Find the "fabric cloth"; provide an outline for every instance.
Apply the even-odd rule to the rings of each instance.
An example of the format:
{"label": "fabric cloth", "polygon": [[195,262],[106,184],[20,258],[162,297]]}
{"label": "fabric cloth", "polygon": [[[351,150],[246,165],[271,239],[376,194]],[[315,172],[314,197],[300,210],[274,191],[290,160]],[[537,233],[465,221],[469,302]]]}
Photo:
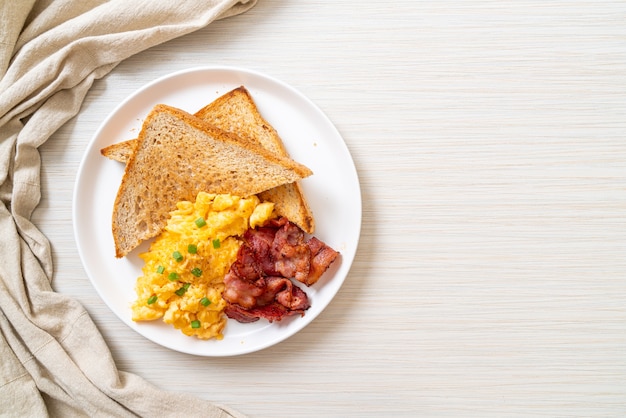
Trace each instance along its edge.
{"label": "fabric cloth", "polygon": [[86,310],[75,300],[53,291],[51,284],[53,269],[50,243],[31,221],[31,216],[40,199],[40,157],[38,149],[56,130],[77,113],[88,90],[94,81],[110,72],[120,61],[150,47],[204,27],[215,20],[241,13],[254,6],[257,0],[0,0],[0,350],[0,416],[20,417],[131,416],[240,417],[239,412],[186,395],[161,391],[138,376],[118,370],[106,344]]}

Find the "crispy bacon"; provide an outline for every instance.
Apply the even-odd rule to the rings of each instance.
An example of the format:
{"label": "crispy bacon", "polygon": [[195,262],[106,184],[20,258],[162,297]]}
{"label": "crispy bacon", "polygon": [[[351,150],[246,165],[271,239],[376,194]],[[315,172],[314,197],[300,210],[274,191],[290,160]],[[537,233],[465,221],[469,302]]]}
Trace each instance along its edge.
{"label": "crispy bacon", "polygon": [[270,220],[264,227],[248,230],[244,236],[244,241],[247,246],[252,248],[255,254],[254,258],[264,275],[279,275],[289,278],[293,278],[309,286],[316,282],[338,256],[337,252],[318,239],[313,237],[306,242],[304,232],[298,227],[283,217],[276,220]]}
{"label": "crispy bacon", "polygon": [[234,304],[228,304],[224,311],[229,318],[234,319],[241,323],[248,323],[255,322],[262,318],[266,319],[270,322],[279,321],[285,317],[297,313],[295,312],[289,312],[286,308],[276,303],[275,303],[261,307],[255,307],[250,309],[246,309]]}
{"label": "crispy bacon", "polygon": [[292,283],[289,279],[282,277],[269,277],[266,279],[268,294],[274,295],[273,300],[293,312],[302,312],[308,309],[310,305],[307,295],[302,289]]}
{"label": "crispy bacon", "polygon": [[264,279],[259,277],[257,280],[251,280],[240,276],[236,273],[236,269],[231,268],[231,269],[226,275],[224,279],[225,288],[222,296],[227,303],[236,304],[244,308],[251,308],[257,305],[258,299],[263,296],[266,290],[266,284]]}
{"label": "crispy bacon", "polygon": [[308,246],[311,252],[311,259],[309,273],[306,279],[303,283],[309,286],[317,282],[319,279],[337,257],[339,253],[315,237],[312,237],[307,243]]}
{"label": "crispy bacon", "polygon": [[238,253],[236,262],[232,265],[224,280],[225,286],[223,296],[227,304],[226,312],[227,316],[243,323],[256,321],[260,318],[264,318],[271,322],[280,321],[283,317],[298,314],[302,315],[311,306],[306,293],[292,282],[292,278],[308,286],[316,283],[330,265],[339,256],[337,252],[315,237],[306,241],[304,232],[284,217],[267,222],[263,227],[248,230],[244,235],[244,241]]}

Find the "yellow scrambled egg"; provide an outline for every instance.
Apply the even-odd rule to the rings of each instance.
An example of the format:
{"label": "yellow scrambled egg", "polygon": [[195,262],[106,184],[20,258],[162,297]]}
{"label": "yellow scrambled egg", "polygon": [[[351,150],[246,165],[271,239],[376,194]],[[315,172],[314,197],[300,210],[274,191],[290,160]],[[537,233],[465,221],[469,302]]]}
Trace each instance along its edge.
{"label": "yellow scrambled egg", "polygon": [[194,203],[186,201],[179,202],[175,211],[171,212],[166,228],[151,245],[149,251],[140,255],[144,262],[143,275],[137,279],[136,287],[137,299],[132,306],[132,320],[137,321],[149,321],[161,318],[185,334],[203,339],[223,339],[222,332],[227,320],[223,312],[226,303],[221,296],[224,289],[223,278],[234,261],[241,244],[240,238],[248,228],[263,224],[273,214],[273,203],[261,203],[257,197],[243,198],[224,194],[218,195],[200,192]]}

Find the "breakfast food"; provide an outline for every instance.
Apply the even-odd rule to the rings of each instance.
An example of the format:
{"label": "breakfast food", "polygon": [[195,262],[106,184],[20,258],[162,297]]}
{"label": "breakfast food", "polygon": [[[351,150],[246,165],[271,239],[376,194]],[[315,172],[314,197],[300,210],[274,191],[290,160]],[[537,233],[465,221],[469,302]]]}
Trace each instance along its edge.
{"label": "breakfast food", "polygon": [[217,194],[226,193],[243,197],[251,196],[283,184],[292,183],[313,174],[308,168],[288,158],[276,155],[257,145],[242,140],[238,137],[221,130],[186,112],[163,104],[155,106],[144,121],[135,149],[127,163],[114,205],[112,225],[116,257],[124,257],[143,241],[158,235],[166,224],[168,213],[182,200],[192,201],[200,191]]}
{"label": "breakfast food", "polygon": [[285,217],[270,220],[260,227],[247,230],[243,236],[243,243],[238,252],[237,258],[224,278],[225,287],[223,297],[227,304],[225,311],[227,316],[243,323],[254,322],[263,317],[271,322],[280,320],[287,316],[298,314],[302,315],[310,306],[307,294],[290,280],[292,278],[307,286],[314,284],[337,258],[338,253],[314,236],[307,240],[303,231]]}
{"label": "breakfast food", "polygon": [[132,307],[132,320],[137,321],[149,321],[162,318],[164,322],[171,324],[185,334],[195,336],[201,339],[222,338],[222,331],[226,323],[226,318],[222,313],[227,305],[222,298],[224,287],[224,277],[236,259],[241,243],[240,237],[248,230],[262,224],[272,216],[273,208],[272,203],[261,203],[258,197],[241,198],[225,194],[217,195],[200,192],[194,202],[186,201],[178,202],[176,210],[172,211],[164,231],[153,242],[148,251],[140,255],[144,262],[143,275],[137,279],[136,288],[137,298]]}
{"label": "breakfast food", "polygon": [[[262,116],[249,92],[243,85],[223,95],[197,112],[195,116],[219,128],[237,135],[243,140],[258,144],[277,155],[289,157],[281,139],[276,131]],[[274,202],[276,214],[287,218],[308,233],[313,233],[315,229],[314,218],[298,181],[287,184],[281,185],[260,193],[259,197],[263,200]],[[126,163],[135,150],[137,143],[137,139],[132,139],[113,144],[101,149],[101,153],[108,158]]]}
{"label": "breakfast food", "polygon": [[187,334],[202,339],[222,339],[228,317],[244,324],[262,319],[272,322],[294,315],[304,315],[311,304],[305,288],[315,284],[340,254],[311,234],[314,228],[313,218],[298,182],[312,173],[310,169],[290,159],[277,133],[261,116],[247,90],[242,86],[224,95],[194,115],[164,104],[155,105],[144,121],[138,137],[101,149],[102,155],[127,164],[114,204],[112,224],[116,258],[125,257],[144,240],[155,238],[146,252],[138,255],[145,262],[135,288],[137,297],[132,306],[132,320],[151,321],[160,319]]}
{"label": "breakfast food", "polygon": [[100,151],[102,155],[110,159],[124,163],[127,163],[131,156],[134,152],[137,144],[137,139],[130,139],[104,147]]}

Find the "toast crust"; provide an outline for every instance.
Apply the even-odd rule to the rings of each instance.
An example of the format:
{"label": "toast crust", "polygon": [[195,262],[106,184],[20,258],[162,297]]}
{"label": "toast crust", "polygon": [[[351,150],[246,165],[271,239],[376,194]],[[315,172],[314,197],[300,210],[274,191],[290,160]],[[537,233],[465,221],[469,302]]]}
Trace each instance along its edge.
{"label": "toast crust", "polygon": [[130,159],[130,157],[135,151],[137,144],[137,139],[132,139],[113,144],[103,148],[100,151],[101,155],[113,160],[125,163]]}

